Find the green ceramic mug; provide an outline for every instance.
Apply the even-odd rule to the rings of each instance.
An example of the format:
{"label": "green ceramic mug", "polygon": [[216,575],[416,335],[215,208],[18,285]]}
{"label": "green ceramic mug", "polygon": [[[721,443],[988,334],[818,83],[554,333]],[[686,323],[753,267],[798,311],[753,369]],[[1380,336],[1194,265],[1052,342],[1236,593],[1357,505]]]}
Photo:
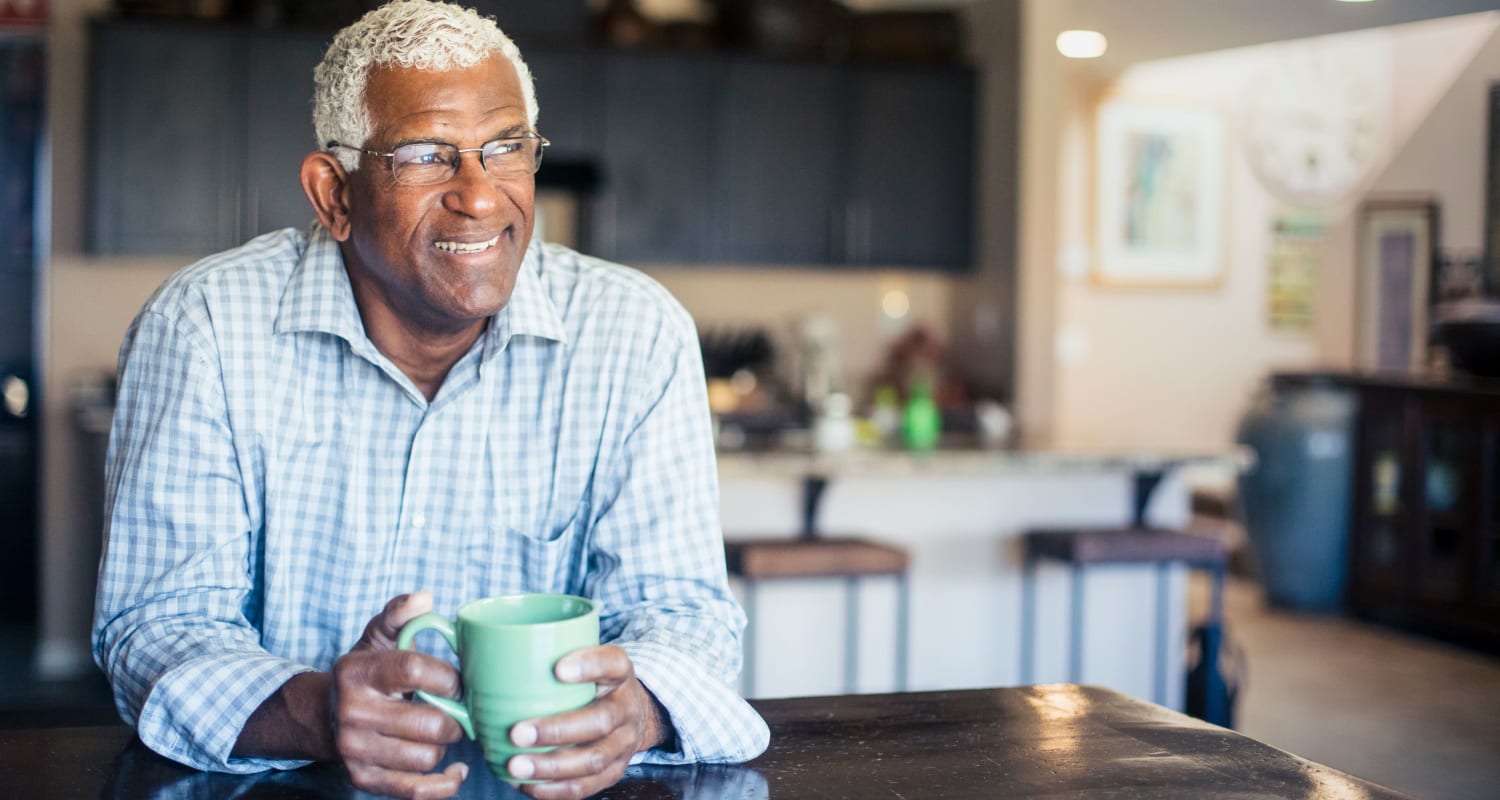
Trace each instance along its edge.
{"label": "green ceramic mug", "polygon": [[510,742],[510,729],[518,722],[580,708],[595,697],[595,683],[562,684],[553,674],[556,662],[571,651],[599,644],[598,608],[588,599],[569,595],[523,594],[475,600],[459,608],[456,622],[436,614],[424,614],[408,622],[399,633],[398,648],[408,650],[416,633],[430,628],[439,632],[458,655],[464,687],[464,700],[457,701],[420,691],[415,694],[454,717],[471,739],[478,738],[488,763],[503,780],[522,783],[510,775],[506,767],[509,758],[521,752],[541,752],[552,748],[517,748]]}

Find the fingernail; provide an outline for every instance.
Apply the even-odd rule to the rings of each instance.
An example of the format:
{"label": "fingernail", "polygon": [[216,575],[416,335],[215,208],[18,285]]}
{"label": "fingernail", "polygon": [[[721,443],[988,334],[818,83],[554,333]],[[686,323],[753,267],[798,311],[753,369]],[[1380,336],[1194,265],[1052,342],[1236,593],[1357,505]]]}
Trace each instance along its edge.
{"label": "fingernail", "polygon": [[537,731],[533,724],[522,722],[524,723],[517,723],[512,729],[511,736],[513,744],[518,747],[529,747],[534,746],[537,740]]}
{"label": "fingernail", "polygon": [[556,667],[556,673],[558,680],[565,682],[576,682],[581,678],[582,672],[581,666],[576,660],[564,660],[559,662]]}
{"label": "fingernail", "polygon": [[459,763],[459,773],[460,782],[466,780],[469,774],[469,768],[467,764],[463,763]]}
{"label": "fingernail", "polygon": [[531,778],[534,774],[534,765],[531,759],[523,756],[516,756],[511,759],[508,764],[509,771],[513,777],[519,780],[525,780]]}

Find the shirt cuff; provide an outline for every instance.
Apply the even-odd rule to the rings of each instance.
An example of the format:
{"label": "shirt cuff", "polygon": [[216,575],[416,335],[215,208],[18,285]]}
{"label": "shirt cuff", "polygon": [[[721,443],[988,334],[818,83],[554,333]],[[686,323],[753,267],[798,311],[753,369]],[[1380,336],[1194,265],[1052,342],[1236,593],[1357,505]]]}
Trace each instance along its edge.
{"label": "shirt cuff", "polygon": [[665,764],[712,763],[737,763],[747,761],[763,753],[769,742],[769,730],[757,712],[729,685],[704,671],[701,665],[679,651],[658,643],[638,641],[618,643],[632,659],[637,678],[656,698],[668,715],[667,723],[675,733],[676,750],[651,749],[635,755],[631,763]]}
{"label": "shirt cuff", "polygon": [[239,774],[299,768],[311,762],[304,760],[233,758],[230,753],[251,714],[293,676],[312,669],[259,651],[223,653],[192,659],[163,674],[151,690],[137,720],[137,733],[142,742],[158,754],[195,769]]}

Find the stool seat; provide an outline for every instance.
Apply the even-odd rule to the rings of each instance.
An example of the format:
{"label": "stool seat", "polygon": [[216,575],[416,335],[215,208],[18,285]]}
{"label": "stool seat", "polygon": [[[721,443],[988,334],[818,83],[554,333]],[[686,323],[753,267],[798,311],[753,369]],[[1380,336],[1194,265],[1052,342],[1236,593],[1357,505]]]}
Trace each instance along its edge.
{"label": "stool seat", "polygon": [[[1159,655],[1167,640],[1167,611],[1169,600],[1166,570],[1175,562],[1213,574],[1210,623],[1217,625],[1222,618],[1223,581],[1229,556],[1227,544],[1215,537],[1178,530],[1131,525],[1122,527],[1087,527],[1027,530],[1022,536],[1024,561],[1022,572],[1020,675],[1022,684],[1031,684],[1035,644],[1035,574],[1039,560],[1050,559],[1070,564],[1069,640],[1068,681],[1082,682],[1085,593],[1082,571],[1086,566],[1104,564],[1152,564],[1156,569],[1155,619],[1153,633],[1153,701],[1167,704],[1167,666]],[[1222,715],[1209,721],[1221,724]]]}
{"label": "stool seat", "polygon": [[1024,539],[1027,555],[1081,564],[1181,562],[1204,568],[1221,565],[1227,561],[1228,549],[1224,542],[1213,537],[1171,529],[1126,527],[1112,528],[1043,529],[1026,532]]}
{"label": "stool seat", "polygon": [[894,577],[897,589],[896,654],[895,676],[897,691],[906,689],[909,619],[907,574],[910,557],[906,549],[856,536],[818,536],[795,538],[732,538],[725,541],[726,572],[743,579],[746,617],[744,682],[747,697],[755,692],[756,588],[762,581],[821,578],[841,579],[845,585],[845,691],[852,694],[857,688],[857,665],[859,654],[859,609],[856,587],[861,579],[873,577]]}
{"label": "stool seat", "polygon": [[907,551],[901,548],[855,537],[820,537],[800,540],[775,539],[726,541],[725,548],[728,573],[756,580],[807,577],[840,577],[898,575],[907,571],[909,557]]}

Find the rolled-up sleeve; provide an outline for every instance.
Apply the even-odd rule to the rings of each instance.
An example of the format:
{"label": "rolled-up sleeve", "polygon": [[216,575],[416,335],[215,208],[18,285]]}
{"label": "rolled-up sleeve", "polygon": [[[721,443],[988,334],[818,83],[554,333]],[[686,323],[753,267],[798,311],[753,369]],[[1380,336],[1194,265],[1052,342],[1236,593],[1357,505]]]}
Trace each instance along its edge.
{"label": "rolled-up sleeve", "polygon": [[134,323],[121,349],[119,390],[106,470],[106,537],[97,595],[93,636],[94,658],[110,679],[119,712],[149,748],[180,763],[203,770],[246,772],[299,766],[307,762],[231,758],[232,747],[252,712],[292,676],[311,669],[267,653],[249,617],[258,604],[252,571],[257,538],[246,500],[241,461],[232,436],[211,337],[180,317],[175,321],[148,309]]}
{"label": "rolled-up sleeve", "polygon": [[636,674],[666,710],[675,733],[672,745],[636,755],[637,763],[741,762],[764,752],[770,737],[765,723],[736,691],[745,616],[728,588],[718,513],[717,473],[700,355],[690,318],[678,308],[659,332],[648,372],[655,378],[641,384],[640,412],[617,454],[607,483],[597,491],[588,580],[590,594],[604,601],[601,637],[622,647],[632,658]]}

